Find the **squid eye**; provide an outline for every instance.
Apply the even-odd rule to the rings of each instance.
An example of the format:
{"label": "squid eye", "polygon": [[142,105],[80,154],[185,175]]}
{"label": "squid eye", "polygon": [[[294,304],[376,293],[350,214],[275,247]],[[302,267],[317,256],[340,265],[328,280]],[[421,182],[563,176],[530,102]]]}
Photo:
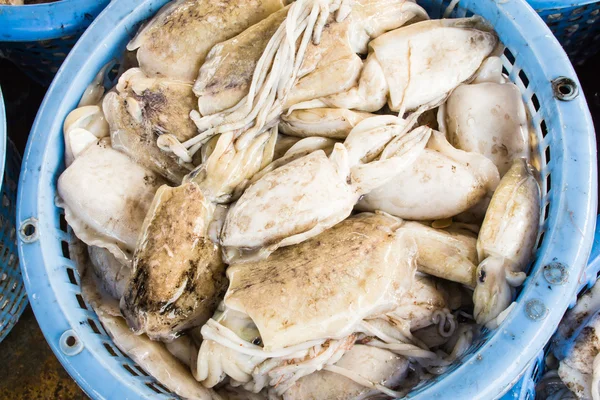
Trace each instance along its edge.
{"label": "squid eye", "polygon": [[262,344],[262,341],[260,337],[255,337],[257,338],[253,339],[252,344],[259,346],[263,345]]}
{"label": "squid eye", "polygon": [[485,269],[481,268],[478,273],[478,281],[481,283],[485,283],[486,277],[486,273]]}

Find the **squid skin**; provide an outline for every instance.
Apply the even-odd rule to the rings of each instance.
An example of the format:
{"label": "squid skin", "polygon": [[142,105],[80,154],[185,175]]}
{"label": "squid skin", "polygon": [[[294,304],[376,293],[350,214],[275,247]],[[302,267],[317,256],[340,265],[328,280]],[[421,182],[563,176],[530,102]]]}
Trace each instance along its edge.
{"label": "squid skin", "polygon": [[478,324],[489,324],[495,326],[494,320],[509,306],[514,296],[514,288],[522,284],[526,277],[524,271],[532,257],[540,221],[540,189],[531,167],[525,159],[516,159],[509,170],[503,177],[490,202],[477,241],[477,252],[480,263],[477,269],[477,285],[474,292],[474,315]]}
{"label": "squid skin", "polygon": [[[121,302],[121,310],[133,330],[139,333],[146,333],[151,339],[170,341],[176,338],[181,331],[204,324],[217,308],[218,299],[226,289],[225,266],[221,261],[220,248],[209,239],[208,231],[215,205],[207,201],[196,184],[190,182],[174,189],[163,185],[157,193],[146,217],[134,256],[133,273]],[[182,213],[191,218],[181,218]]]}
{"label": "squid skin", "polygon": [[127,46],[127,50],[132,51],[137,50],[137,57],[140,67],[149,75],[159,75],[191,83],[197,78],[200,67],[213,46],[238,34],[248,27],[254,25],[282,7],[282,0],[239,0],[223,1],[201,0],[177,0],[168,3],[146,24],[139,31]]}

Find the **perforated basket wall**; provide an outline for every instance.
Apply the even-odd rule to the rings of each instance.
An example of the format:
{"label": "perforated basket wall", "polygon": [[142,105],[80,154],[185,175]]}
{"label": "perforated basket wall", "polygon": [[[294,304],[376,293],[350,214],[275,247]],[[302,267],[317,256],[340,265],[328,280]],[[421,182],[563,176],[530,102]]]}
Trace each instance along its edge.
{"label": "perforated basket wall", "polygon": [[12,142],[7,141],[4,104],[1,91],[0,94],[0,172],[3,176],[0,198],[0,342],[6,337],[19,318],[27,303],[27,299],[19,265],[15,224],[16,212],[17,183],[19,177],[20,157]]}
{"label": "perforated basket wall", "polygon": [[536,390],[535,385],[541,377],[543,373],[543,351],[534,359],[526,370],[522,377],[502,398],[502,400],[534,400],[536,395]]}
{"label": "perforated basket wall", "polygon": [[576,1],[564,0],[528,0],[531,5],[548,25],[572,60],[576,63],[582,63],[588,58],[596,54],[600,51],[600,1],[594,0],[580,0]]}
{"label": "perforated basket wall", "polygon": [[[498,397],[515,383],[533,358],[539,353],[558,323],[577,287],[577,281],[585,266],[591,246],[595,222],[597,176],[593,125],[573,69],[562,49],[547,27],[525,3],[517,1],[501,2],[473,0],[461,0],[451,17],[480,14],[493,25],[507,48],[503,58],[505,71],[520,89],[532,119],[533,147],[540,156],[537,160],[543,196],[540,236],[533,266],[514,307],[498,330],[491,332],[485,330],[466,355],[445,374],[418,387],[407,397],[422,399],[440,398],[489,399]],[[116,348],[81,295],[76,268],[68,253],[68,243],[71,239],[59,209],[55,204],[57,178],[64,169],[62,126],[65,117],[77,104],[82,93],[103,65],[121,55],[128,41],[142,21],[154,14],[166,0],[121,0],[110,4],[79,41],[58,73],[44,100],[30,136],[20,181],[18,219],[22,231],[26,226],[31,234],[20,238],[19,248],[25,280],[34,312],[50,345],[67,370],[92,398],[163,398],[171,396]],[[450,1],[429,0],[421,2],[434,18],[440,17]],[[61,339],[66,333],[82,344],[81,351],[64,353]],[[555,271],[563,271],[562,279],[552,279]]]}
{"label": "perforated basket wall", "polygon": [[[519,381],[501,400],[521,399],[522,400],[532,400],[536,398],[536,386],[546,371],[546,366],[544,360],[544,356],[550,352],[558,351],[563,353],[567,350],[562,348],[558,349],[556,345],[563,347],[570,347],[575,343],[571,340],[564,344],[561,338],[554,337],[553,339],[537,357],[533,361],[527,369]],[[578,298],[593,286],[600,277],[600,216],[597,216],[596,229],[593,245],[588,264],[580,279],[580,284],[578,288],[577,293],[573,298],[569,308],[573,307],[576,303]],[[582,326],[594,316],[589,315],[586,321],[582,321]]]}
{"label": "perforated basket wall", "polygon": [[80,36],[110,0],[62,0],[57,2],[42,4],[19,6],[0,5],[0,55],[10,60],[18,66],[35,81],[45,86],[49,85],[65,58]]}

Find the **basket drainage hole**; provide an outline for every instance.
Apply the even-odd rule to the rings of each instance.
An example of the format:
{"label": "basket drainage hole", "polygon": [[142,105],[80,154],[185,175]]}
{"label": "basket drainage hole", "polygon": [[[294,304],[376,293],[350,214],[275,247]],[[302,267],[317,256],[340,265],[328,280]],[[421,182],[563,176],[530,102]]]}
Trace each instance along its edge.
{"label": "basket drainage hole", "polygon": [[79,353],[83,350],[83,345],[73,330],[66,330],[61,336],[59,340],[59,345],[60,349],[65,355],[69,356],[73,356]]}
{"label": "basket drainage hole", "polygon": [[30,243],[35,242],[38,238],[39,234],[37,228],[37,219],[33,218],[30,218],[24,221],[23,221],[19,230],[19,234],[22,241],[26,243]]}
{"label": "basket drainage hole", "polygon": [[578,87],[576,83],[572,80],[568,78],[564,77],[560,77],[552,81],[554,96],[558,99],[564,101],[568,101],[572,100],[578,96]]}

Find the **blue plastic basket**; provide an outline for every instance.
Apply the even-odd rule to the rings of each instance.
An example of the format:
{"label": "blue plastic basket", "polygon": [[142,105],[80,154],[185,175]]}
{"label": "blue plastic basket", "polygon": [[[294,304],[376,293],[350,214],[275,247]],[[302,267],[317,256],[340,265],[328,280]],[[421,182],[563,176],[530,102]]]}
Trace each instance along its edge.
{"label": "blue plastic basket", "polygon": [[6,337],[22,313],[27,303],[27,299],[19,267],[15,224],[17,185],[20,163],[20,158],[17,151],[11,141],[7,141],[5,111],[2,94],[0,90],[0,172],[4,177],[1,188],[0,221],[0,342]]}
{"label": "blue plastic basket", "polygon": [[0,55],[10,60],[18,66],[31,78],[44,86],[48,86],[64,60],[80,36],[107,4],[111,0],[62,0],[52,3],[18,6],[0,5]]}
{"label": "blue plastic basket", "polygon": [[[574,344],[575,337],[570,340],[565,340],[565,338],[557,338],[556,335],[546,347],[545,351],[541,352],[525,371],[522,378],[501,400],[509,400],[515,399],[526,400],[534,400],[536,395],[535,387],[544,374],[545,370],[544,356],[549,352],[559,351],[563,353]],[[599,277],[600,271],[600,216],[597,216],[596,231],[593,245],[588,264],[580,279],[580,284],[576,296],[571,303],[570,308],[574,306],[579,296],[587,289],[591,288]],[[584,326],[594,315],[590,315],[585,321],[581,321]]]}
{"label": "blue plastic basket", "polygon": [[523,376],[500,400],[535,400],[535,385],[541,377],[543,373],[543,359],[544,353],[542,352],[534,359],[524,372]]}
{"label": "blue plastic basket", "polygon": [[[506,72],[520,89],[531,117],[540,170],[543,210],[535,262],[514,307],[498,330],[484,332],[468,353],[445,374],[416,388],[407,398],[427,399],[436,398],[490,399],[499,397],[513,385],[550,337],[575,292],[592,245],[597,199],[596,145],[592,121],[575,73],[566,55],[547,27],[526,3],[519,1],[502,2],[473,0],[462,0],[453,12],[452,17],[480,14],[493,24],[507,49],[502,58]],[[141,22],[155,13],[167,0],[122,0],[110,4],[81,38],[58,73],[45,98],[31,132],[22,169],[18,202],[19,246],[25,282],[36,317],[51,347],[66,369],[88,395],[96,399],[125,398],[170,398],[174,397],[144,374],[116,348],[103,329],[92,309],[82,299],[76,267],[65,249],[72,238],[61,224],[61,210],[55,204],[57,178],[64,169],[62,127],[65,117],[77,104],[86,87],[105,64],[122,54],[126,44]],[[440,17],[450,1],[430,0],[421,2],[433,17]],[[81,345],[77,352],[70,351],[63,339],[70,336]]]}
{"label": "blue plastic basket", "polygon": [[588,58],[600,52],[600,1],[596,0],[527,0],[530,4],[548,25],[560,42],[571,59],[576,63],[582,63]]}

